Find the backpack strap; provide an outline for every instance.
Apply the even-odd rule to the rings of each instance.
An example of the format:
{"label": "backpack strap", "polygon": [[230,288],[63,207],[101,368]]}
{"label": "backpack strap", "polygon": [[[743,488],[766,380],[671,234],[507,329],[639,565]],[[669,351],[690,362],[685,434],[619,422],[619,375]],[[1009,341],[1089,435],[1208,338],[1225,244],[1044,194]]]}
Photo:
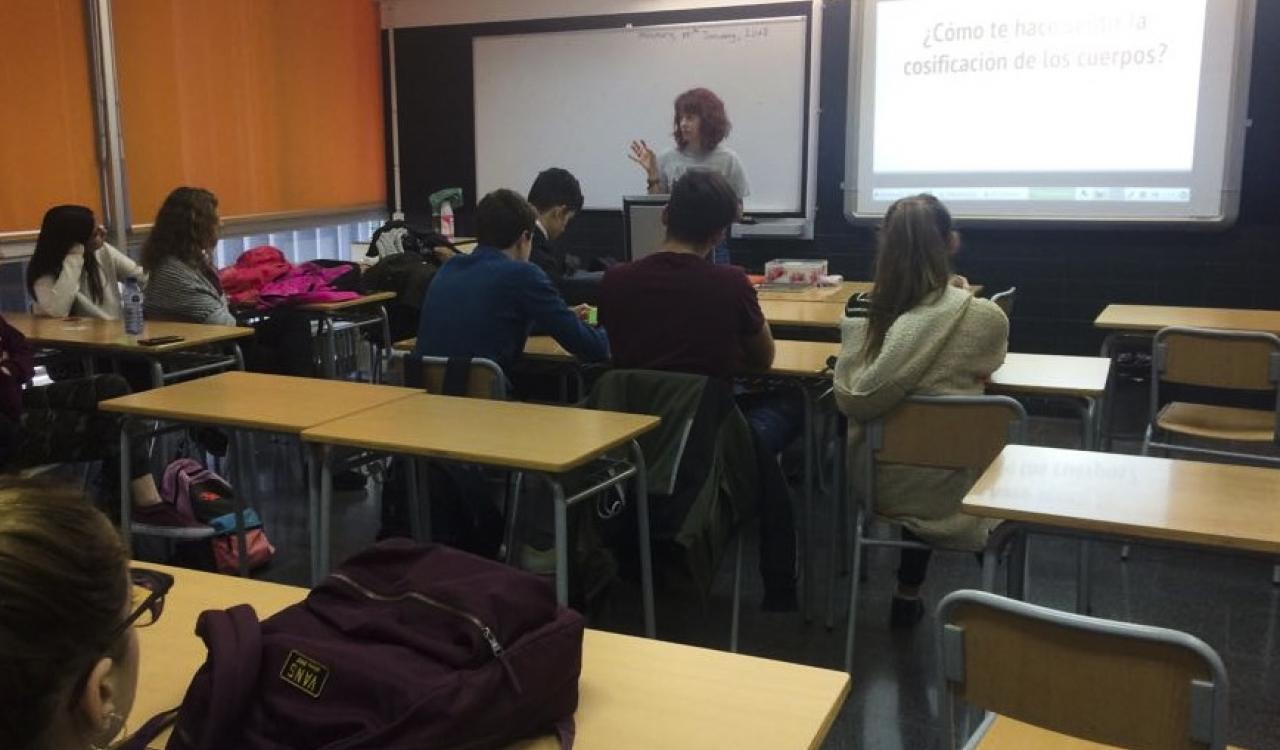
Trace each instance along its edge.
{"label": "backpack strap", "polygon": [[445,369],[445,373],[442,386],[443,395],[452,396],[467,396],[467,386],[473,358],[469,356],[448,357]]}
{"label": "backpack strap", "polygon": [[236,746],[243,715],[255,693],[261,662],[262,642],[260,624],[254,610],[248,605],[238,605],[227,610],[206,610],[197,619],[196,632],[204,641],[208,649],[207,660],[194,677],[183,701],[168,748],[172,750],[218,750]]}
{"label": "backpack strap", "polygon": [[173,708],[156,715],[149,720],[134,733],[118,744],[113,746],[114,750],[147,750],[150,745],[161,733],[175,722],[179,709]]}
{"label": "backpack strap", "polygon": [[563,718],[556,723],[555,728],[557,738],[560,744],[561,750],[572,750],[576,737],[576,726],[574,717],[572,714]]}

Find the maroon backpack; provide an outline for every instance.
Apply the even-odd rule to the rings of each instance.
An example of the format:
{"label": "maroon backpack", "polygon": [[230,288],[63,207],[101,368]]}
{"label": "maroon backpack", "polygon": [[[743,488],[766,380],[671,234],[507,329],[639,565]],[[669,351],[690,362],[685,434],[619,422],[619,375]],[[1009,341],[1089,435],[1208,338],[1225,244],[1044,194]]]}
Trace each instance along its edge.
{"label": "maroon backpack", "polygon": [[[350,558],[301,601],[260,623],[249,605],[201,613],[196,630],[209,648],[209,658],[193,679],[177,715],[167,750],[399,749],[503,747],[518,739],[555,731],[564,749],[572,747],[584,624],[580,615],[557,604],[546,580],[442,545],[421,546],[394,538]],[[162,722],[159,717],[131,739],[146,742]]]}

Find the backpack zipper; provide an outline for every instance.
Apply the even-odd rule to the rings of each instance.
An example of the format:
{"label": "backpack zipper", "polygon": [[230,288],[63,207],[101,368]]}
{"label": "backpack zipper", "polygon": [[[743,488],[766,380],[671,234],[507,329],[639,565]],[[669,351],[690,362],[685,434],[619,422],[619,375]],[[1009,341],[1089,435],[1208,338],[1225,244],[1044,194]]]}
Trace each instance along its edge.
{"label": "backpack zipper", "polygon": [[494,656],[505,663],[503,647],[492,630],[476,616],[418,592],[409,592],[394,596],[383,595],[373,591],[357,583],[342,573],[331,573],[331,577],[345,583],[367,598],[378,601],[389,602],[402,601],[406,599],[412,599],[462,618],[472,623],[479,631],[487,643]]}

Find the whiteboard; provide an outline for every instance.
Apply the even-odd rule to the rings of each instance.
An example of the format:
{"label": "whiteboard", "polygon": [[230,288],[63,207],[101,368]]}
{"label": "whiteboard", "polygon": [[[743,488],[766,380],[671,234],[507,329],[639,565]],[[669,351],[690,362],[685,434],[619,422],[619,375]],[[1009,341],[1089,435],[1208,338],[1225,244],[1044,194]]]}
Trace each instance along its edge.
{"label": "whiteboard", "polygon": [[723,99],[733,128],[723,145],[739,154],[751,184],[744,208],[750,212],[802,213],[805,155],[808,18],[799,16],[711,23],[666,25],[478,37],[473,40],[477,190],[481,195],[503,186],[525,193],[539,171],[555,165],[569,170],[580,180],[588,209],[621,209],[622,196],[644,192],[644,170],[627,158],[629,142],[643,138],[658,153],[673,147],[673,105],[676,95],[695,86],[709,88]]}

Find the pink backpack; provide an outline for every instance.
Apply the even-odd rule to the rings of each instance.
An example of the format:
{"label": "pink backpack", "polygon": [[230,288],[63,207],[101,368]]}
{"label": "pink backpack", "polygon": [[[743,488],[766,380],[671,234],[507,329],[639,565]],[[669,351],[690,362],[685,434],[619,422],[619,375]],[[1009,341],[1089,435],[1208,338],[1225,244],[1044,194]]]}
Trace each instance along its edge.
{"label": "pink backpack", "polygon": [[[214,564],[218,572],[235,575],[239,570],[240,555],[235,530],[235,516],[240,504],[228,482],[193,459],[185,458],[172,461],[166,469],[161,486],[161,499],[173,504],[179,513],[193,522],[213,527],[216,533],[210,540]],[[273,558],[275,550],[268,540],[259,517],[252,508],[244,508],[243,513],[247,554],[247,570],[254,570],[266,564]]]}

